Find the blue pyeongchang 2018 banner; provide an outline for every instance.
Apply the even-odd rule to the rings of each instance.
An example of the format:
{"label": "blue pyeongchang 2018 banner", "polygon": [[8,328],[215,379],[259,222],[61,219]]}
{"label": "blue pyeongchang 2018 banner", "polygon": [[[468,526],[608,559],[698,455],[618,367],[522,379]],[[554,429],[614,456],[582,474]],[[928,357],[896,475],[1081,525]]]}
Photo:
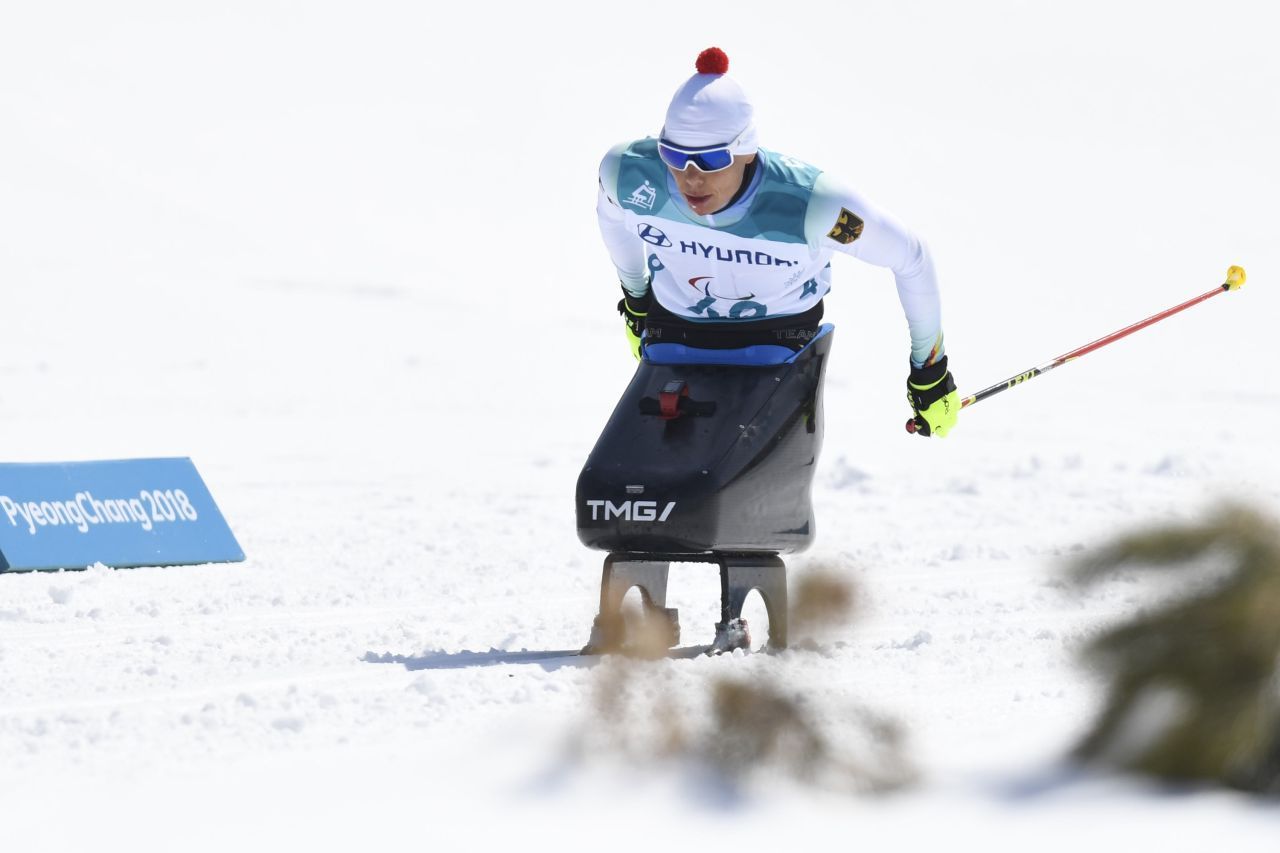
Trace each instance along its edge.
{"label": "blue pyeongchang 2018 banner", "polygon": [[190,459],[167,458],[63,463],[0,463],[0,570],[79,569],[99,562],[112,567],[158,566],[240,561],[244,554]]}

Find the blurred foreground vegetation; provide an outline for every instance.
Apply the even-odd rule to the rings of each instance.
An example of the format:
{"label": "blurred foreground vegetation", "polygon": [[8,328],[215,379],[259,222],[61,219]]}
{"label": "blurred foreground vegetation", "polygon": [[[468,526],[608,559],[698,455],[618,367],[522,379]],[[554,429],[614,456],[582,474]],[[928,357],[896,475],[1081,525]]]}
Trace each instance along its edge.
{"label": "blurred foreground vegetation", "polygon": [[1088,764],[1145,774],[1176,783],[1219,784],[1256,793],[1280,794],[1280,683],[1276,677],[1280,653],[1280,524],[1260,513],[1240,506],[1225,506],[1192,524],[1156,526],[1120,537],[1074,565],[1072,575],[1080,585],[1088,585],[1128,568],[1174,574],[1197,589],[1139,614],[1094,639],[1084,651],[1085,661],[1110,679],[1104,708],[1093,728],[1075,749],[1075,757]]}
{"label": "blurred foreground vegetation", "polygon": [[894,721],[857,705],[788,684],[785,661],[789,654],[821,652],[821,639],[847,626],[859,603],[854,584],[838,572],[819,568],[798,576],[792,590],[790,624],[802,650],[754,656],[748,674],[690,678],[664,663],[668,638],[661,623],[646,636],[642,618],[630,631],[627,654],[611,656],[596,669],[591,719],[574,737],[574,749],[580,755],[604,752],[642,766],[658,762],[681,763],[717,780],[728,789],[739,789],[757,777],[781,777],[823,789],[859,793],[879,793],[901,788],[915,779],[915,772],[905,758],[905,731]]}

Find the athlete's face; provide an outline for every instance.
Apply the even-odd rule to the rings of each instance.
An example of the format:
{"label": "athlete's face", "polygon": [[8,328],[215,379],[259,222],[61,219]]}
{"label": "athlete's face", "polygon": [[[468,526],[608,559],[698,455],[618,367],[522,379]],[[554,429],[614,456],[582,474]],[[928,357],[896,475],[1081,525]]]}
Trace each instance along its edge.
{"label": "athlete's face", "polygon": [[725,208],[741,186],[746,166],[755,159],[756,154],[735,155],[733,164],[727,168],[716,172],[703,172],[692,164],[682,171],[670,170],[684,199],[692,210],[699,215],[711,214]]}

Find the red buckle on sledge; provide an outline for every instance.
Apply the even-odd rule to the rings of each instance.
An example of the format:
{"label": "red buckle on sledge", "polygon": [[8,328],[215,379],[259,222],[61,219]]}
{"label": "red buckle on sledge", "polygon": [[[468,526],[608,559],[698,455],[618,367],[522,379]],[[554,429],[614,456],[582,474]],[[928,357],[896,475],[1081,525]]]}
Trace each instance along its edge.
{"label": "red buckle on sledge", "polygon": [[671,380],[664,385],[659,393],[659,416],[664,420],[671,420],[680,416],[679,406],[680,398],[689,396],[689,388],[684,380]]}

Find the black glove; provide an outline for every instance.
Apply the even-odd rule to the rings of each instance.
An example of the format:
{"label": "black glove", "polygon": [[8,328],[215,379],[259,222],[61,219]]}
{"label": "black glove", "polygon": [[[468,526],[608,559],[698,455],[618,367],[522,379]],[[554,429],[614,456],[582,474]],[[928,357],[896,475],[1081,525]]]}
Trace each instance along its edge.
{"label": "black glove", "polygon": [[925,367],[912,367],[908,379],[908,399],[915,414],[916,433],[927,437],[934,434],[943,438],[955,425],[960,407],[960,401],[953,378],[948,369],[946,355],[933,364]]}
{"label": "black glove", "polygon": [[647,315],[652,299],[651,291],[647,291],[642,297],[636,298],[627,293],[624,287],[624,296],[619,302],[617,308],[619,313],[623,316],[628,340],[633,356],[640,361],[641,335],[644,329]]}

